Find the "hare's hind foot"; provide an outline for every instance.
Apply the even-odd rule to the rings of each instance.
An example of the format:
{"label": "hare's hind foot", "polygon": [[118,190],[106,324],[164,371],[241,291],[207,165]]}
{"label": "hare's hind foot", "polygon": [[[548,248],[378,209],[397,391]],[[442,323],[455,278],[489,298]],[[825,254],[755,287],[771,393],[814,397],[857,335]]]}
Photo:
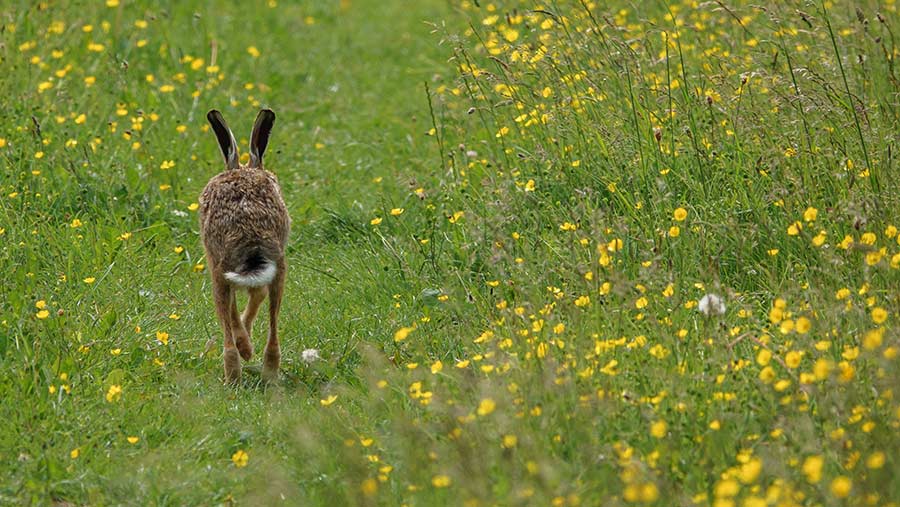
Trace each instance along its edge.
{"label": "hare's hind foot", "polygon": [[235,337],[236,347],[241,358],[245,361],[249,361],[253,355],[253,346],[249,336],[247,333],[235,333]]}
{"label": "hare's hind foot", "polygon": [[263,367],[261,375],[262,379],[268,382],[275,382],[278,378],[278,372],[280,364],[280,351],[272,351],[267,349],[264,354]]}
{"label": "hare's hind foot", "polygon": [[235,384],[240,380],[241,374],[241,366],[239,354],[236,348],[226,348],[224,354],[224,364],[225,384]]}

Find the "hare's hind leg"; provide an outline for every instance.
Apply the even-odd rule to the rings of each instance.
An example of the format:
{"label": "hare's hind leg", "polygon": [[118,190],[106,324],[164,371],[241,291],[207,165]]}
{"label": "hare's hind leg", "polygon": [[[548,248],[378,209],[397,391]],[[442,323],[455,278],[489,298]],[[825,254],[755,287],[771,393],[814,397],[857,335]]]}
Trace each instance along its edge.
{"label": "hare's hind leg", "polygon": [[230,323],[236,346],[242,359],[248,360],[252,357],[253,349],[249,329],[244,325],[240,316],[237,311],[236,296],[236,290],[232,290],[230,310]]}
{"label": "hare's hind leg", "polygon": [[217,314],[224,332],[224,370],[226,383],[234,383],[238,381],[241,375],[241,364],[232,329],[231,314],[231,305],[233,304],[234,290],[219,272],[214,272],[212,277],[213,293]]}
{"label": "hare's hind leg", "polygon": [[277,270],[275,278],[269,286],[269,331],[268,340],[265,349],[264,354],[262,375],[264,379],[272,381],[277,379],[280,360],[280,348],[277,333],[277,323],[283,291],[286,267],[283,257],[277,264]]}
{"label": "hare's hind leg", "polygon": [[268,294],[268,290],[266,286],[261,287],[252,287],[248,289],[249,299],[246,307],[241,317],[242,323],[248,334],[252,338],[252,324],[258,314],[259,309],[262,303]]}

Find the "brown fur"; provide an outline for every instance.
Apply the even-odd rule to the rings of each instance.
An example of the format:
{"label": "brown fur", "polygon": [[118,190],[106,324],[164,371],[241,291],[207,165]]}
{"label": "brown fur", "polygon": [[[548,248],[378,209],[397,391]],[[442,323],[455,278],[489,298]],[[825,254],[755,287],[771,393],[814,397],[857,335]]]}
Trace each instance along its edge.
{"label": "brown fur", "polygon": [[[275,380],[281,359],[277,333],[277,321],[286,269],[284,254],[290,227],[290,219],[275,175],[263,168],[262,161],[275,115],[270,110],[262,110],[257,118],[251,138],[250,163],[245,166],[238,163],[237,147],[233,135],[219,112],[212,109],[207,116],[216,134],[226,162],[226,170],[209,180],[200,197],[200,228],[213,285],[213,293],[217,314],[224,331],[224,361],[226,382],[236,382],[241,376],[240,357],[249,361],[253,350],[250,338],[251,325],[263,300],[269,296],[269,334],[263,361],[263,377],[267,380]],[[261,272],[267,264],[275,265],[275,273],[270,282],[261,286],[252,286],[227,279],[225,274],[250,277]],[[235,296],[236,290],[247,288],[251,296],[243,315],[238,314]]]}

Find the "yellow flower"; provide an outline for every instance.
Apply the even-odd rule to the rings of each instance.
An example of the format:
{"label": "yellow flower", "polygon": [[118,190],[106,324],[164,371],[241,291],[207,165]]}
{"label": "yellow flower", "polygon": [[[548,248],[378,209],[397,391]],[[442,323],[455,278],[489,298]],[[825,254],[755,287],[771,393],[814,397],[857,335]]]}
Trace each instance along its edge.
{"label": "yellow flower", "polygon": [[249,46],[247,49],[248,54],[249,54],[254,58],[258,58],[261,54],[259,50],[254,46]]}
{"label": "yellow flower", "polygon": [[49,310],[44,309],[39,311],[35,315],[37,319],[41,319],[42,320],[48,318],[49,314]]}
{"label": "yellow flower", "polygon": [[883,467],[885,463],[886,459],[885,454],[880,451],[876,451],[869,456],[866,461],[866,466],[871,469],[879,469]]}
{"label": "yellow flower", "polygon": [[851,479],[845,476],[838,476],[831,482],[830,489],[835,496],[839,498],[845,498],[849,496],[853,485]]}
{"label": "yellow flower", "polygon": [[888,312],[883,308],[879,307],[874,307],[871,312],[871,317],[873,321],[877,324],[882,324],[886,320],[888,316]]}
{"label": "yellow flower", "polygon": [[787,367],[792,369],[797,368],[800,364],[802,357],[802,353],[798,351],[789,351],[785,356],[785,363]]}
{"label": "yellow flower", "polygon": [[795,330],[800,334],[806,334],[811,328],[811,321],[806,317],[801,317],[796,320],[795,326]]}
{"label": "yellow flower", "polygon": [[128,442],[133,445],[137,443],[140,439],[139,437],[135,436],[128,436],[127,439]]}
{"label": "yellow flower", "polygon": [[816,379],[820,381],[826,379],[832,370],[834,366],[833,362],[827,359],[823,358],[819,358],[813,366],[813,374]]}
{"label": "yellow flower", "polygon": [[391,208],[390,214],[393,216],[398,216],[402,214],[405,211],[404,208],[393,208],[392,210]]}
{"label": "yellow flower", "polygon": [[374,218],[370,221],[370,225],[378,225],[382,222],[382,218],[378,217]]}
{"label": "yellow flower", "polygon": [[879,348],[883,342],[884,329],[885,328],[881,327],[876,329],[868,331],[863,338],[863,347],[868,350],[873,350]]}
{"label": "yellow flower", "polygon": [[814,455],[806,458],[803,463],[801,469],[808,482],[815,484],[821,480],[821,474],[824,463],[823,457]]}
{"label": "yellow flower", "polygon": [[585,307],[589,305],[590,305],[590,297],[586,295],[582,295],[575,300],[574,304],[578,307]]}
{"label": "yellow flower", "polygon": [[168,344],[169,336],[169,334],[163,331],[158,331],[157,330],[156,335],[157,340],[161,342],[164,346]]}
{"label": "yellow flower", "polygon": [[879,263],[883,257],[885,253],[885,249],[877,250],[868,252],[865,257],[865,261],[868,266],[873,266]]}
{"label": "yellow flower", "polygon": [[411,332],[416,328],[413,327],[402,327],[395,332],[394,339],[395,342],[400,342],[406,339]]}
{"label": "yellow flower", "polygon": [[821,230],[816,236],[812,238],[811,242],[815,247],[819,247],[823,245],[827,237],[827,231]]}
{"label": "yellow flower", "polygon": [[615,369],[618,364],[618,360],[612,359],[602,368],[601,368],[600,372],[610,376],[615,376],[617,373]]}
{"label": "yellow flower", "polygon": [[721,428],[721,424],[719,420],[714,420],[709,424],[709,428],[716,431],[720,429]]}
{"label": "yellow flower", "polygon": [[75,448],[70,451],[70,458],[72,459],[76,459],[79,457],[80,453],[80,448]]}
{"label": "yellow flower", "polygon": [[437,488],[444,488],[450,486],[452,481],[449,476],[441,474],[433,476],[432,481],[431,480],[433,486]]}
{"label": "yellow flower", "polygon": [[93,277],[88,277],[83,279],[83,282],[87,284],[92,284],[94,283],[96,279]]}
{"label": "yellow flower", "polygon": [[360,488],[364,496],[368,497],[372,497],[377,493],[378,487],[378,483],[375,479],[371,478],[367,478],[361,483]]}
{"label": "yellow flower", "polygon": [[673,237],[674,238],[679,236],[680,234],[680,228],[677,226],[671,226],[669,229],[668,233],[669,237]]}
{"label": "yellow flower", "polygon": [[804,212],[803,217],[804,221],[809,222],[815,221],[817,217],[818,210],[813,207],[808,207]]}
{"label": "yellow flower", "polygon": [[477,412],[478,416],[486,416],[492,413],[496,409],[496,404],[494,400],[490,398],[486,398],[481,400],[478,407]]}
{"label": "yellow flower", "polygon": [[503,436],[501,444],[503,448],[510,449],[517,445],[517,439],[516,435],[508,434]]}
{"label": "yellow flower", "polygon": [[111,385],[108,390],[106,394],[106,400],[111,403],[119,400],[122,394],[122,390],[121,386],[117,385]]}
{"label": "yellow flower", "polygon": [[666,435],[668,427],[665,421],[660,420],[653,423],[650,428],[650,432],[653,437],[658,438],[662,438]]}
{"label": "yellow flower", "polygon": [[738,471],[738,479],[744,484],[751,484],[757,479],[762,469],[762,462],[759,458],[754,458],[741,465]]}
{"label": "yellow flower", "polygon": [[680,208],[675,209],[673,213],[673,218],[677,221],[681,221],[685,220],[688,214],[687,210],[682,207],[678,207]]}
{"label": "yellow flower", "polygon": [[249,459],[249,455],[243,450],[238,450],[232,455],[231,459],[235,466],[239,468],[245,467],[248,463]]}
{"label": "yellow flower", "polygon": [[635,302],[635,308],[640,309],[647,307],[648,303],[648,301],[646,297],[639,297]]}
{"label": "yellow flower", "polygon": [[320,404],[323,406],[328,406],[332,404],[337,400],[338,396],[336,395],[331,395],[326,398],[320,400]]}

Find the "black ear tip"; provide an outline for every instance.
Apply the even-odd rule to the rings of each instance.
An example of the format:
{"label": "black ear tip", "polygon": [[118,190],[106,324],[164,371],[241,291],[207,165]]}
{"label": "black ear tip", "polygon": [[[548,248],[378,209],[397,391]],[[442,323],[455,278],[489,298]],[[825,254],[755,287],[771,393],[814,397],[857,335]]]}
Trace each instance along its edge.
{"label": "black ear tip", "polygon": [[216,109],[212,109],[206,114],[208,121],[212,122],[218,119],[222,118],[221,112]]}
{"label": "black ear tip", "polygon": [[270,109],[267,108],[260,111],[260,115],[264,117],[270,121],[274,121],[276,117],[275,113]]}

